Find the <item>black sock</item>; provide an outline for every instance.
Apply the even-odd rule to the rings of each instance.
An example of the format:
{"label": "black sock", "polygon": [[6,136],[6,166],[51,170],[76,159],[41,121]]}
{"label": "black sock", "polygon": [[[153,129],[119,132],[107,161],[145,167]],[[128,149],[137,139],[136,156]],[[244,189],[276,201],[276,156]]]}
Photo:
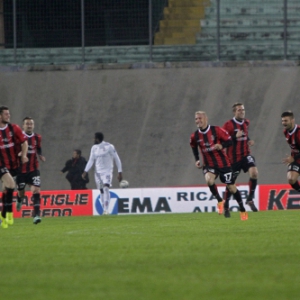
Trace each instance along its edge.
{"label": "black sock", "polygon": [[228,188],[229,187],[226,187],[225,194],[225,199],[224,208],[225,210],[229,210],[229,203],[231,195],[231,193]]}
{"label": "black sock", "polygon": [[249,180],[249,200],[250,198],[253,199],[254,197],[254,195],[257,184],[257,179],[251,178]]}
{"label": "black sock", "polygon": [[242,212],[245,212],[246,211],[244,206],[243,203],[240,192],[239,191],[238,189],[233,195],[234,195],[234,197],[236,200],[240,208],[241,213]]}
{"label": "black sock", "polygon": [[297,191],[299,191],[300,193],[300,186],[298,181],[297,181],[293,184],[291,184],[291,187]]}
{"label": "black sock", "polygon": [[34,211],[34,215],[37,216],[41,215],[40,214],[40,193],[36,193],[38,194],[33,194]]}
{"label": "black sock", "polygon": [[6,211],[10,213],[12,212],[13,195],[14,189],[8,188],[7,188],[6,189]]}
{"label": "black sock", "polygon": [[222,202],[224,200],[220,197],[216,184],[212,184],[214,185],[209,186],[209,188],[211,192],[216,198],[218,202]]}
{"label": "black sock", "polygon": [[7,207],[6,202],[6,193],[7,195],[6,189],[4,192],[3,190],[2,197],[2,210],[1,214],[3,218],[6,218]]}
{"label": "black sock", "polygon": [[17,197],[17,201],[18,203],[22,203],[23,197],[20,197],[18,194]]}

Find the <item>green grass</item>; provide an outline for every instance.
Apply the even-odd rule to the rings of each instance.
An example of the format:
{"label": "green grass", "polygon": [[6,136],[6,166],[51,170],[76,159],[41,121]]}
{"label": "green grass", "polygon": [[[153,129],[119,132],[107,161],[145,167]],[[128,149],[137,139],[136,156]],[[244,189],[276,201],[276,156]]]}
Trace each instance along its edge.
{"label": "green grass", "polygon": [[169,214],[91,217],[44,218],[41,224],[33,225],[31,219],[15,219],[15,224],[7,229],[0,228],[1,244],[0,294],[2,299],[40,299],[65,299],[127,299],[156,299],[187,299],[273,299],[299,299],[300,273],[300,211],[267,211],[249,214],[249,221],[240,221],[238,213],[233,213],[231,218],[227,219],[214,213],[184,214]]}

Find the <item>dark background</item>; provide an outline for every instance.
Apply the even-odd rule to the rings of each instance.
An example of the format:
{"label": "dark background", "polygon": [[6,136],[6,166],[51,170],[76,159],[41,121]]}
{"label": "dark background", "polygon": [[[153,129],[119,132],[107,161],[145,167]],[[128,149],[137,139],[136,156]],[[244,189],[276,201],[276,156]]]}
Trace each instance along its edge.
{"label": "dark background", "polygon": [[[16,0],[17,29],[17,48],[40,47],[77,47],[81,46],[81,0]],[[149,40],[149,24],[148,14],[149,0],[85,0],[84,7],[85,12],[84,16],[85,20],[85,46],[124,45],[139,45],[148,44]],[[13,47],[13,0],[5,0],[4,4],[5,48]],[[158,28],[158,23],[162,16],[163,9],[168,0],[153,0],[152,10],[153,34]]]}

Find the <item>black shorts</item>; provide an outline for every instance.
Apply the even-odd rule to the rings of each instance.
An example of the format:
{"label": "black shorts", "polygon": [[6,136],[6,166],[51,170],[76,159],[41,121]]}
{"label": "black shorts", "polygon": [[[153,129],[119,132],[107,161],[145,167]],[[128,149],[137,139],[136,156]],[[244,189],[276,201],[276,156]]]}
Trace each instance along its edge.
{"label": "black shorts", "polygon": [[218,176],[220,176],[220,181],[225,184],[233,184],[235,183],[235,179],[233,175],[233,172],[231,167],[219,168],[215,168],[203,166],[203,171],[204,175],[209,172],[215,174],[217,179]]}
{"label": "black shorts", "polygon": [[16,178],[17,188],[19,190],[24,190],[26,185],[26,184],[31,185],[38,187],[40,187],[41,182],[40,179],[40,171],[38,170],[33,171],[28,173],[19,173]]}
{"label": "black shorts", "polygon": [[242,169],[244,171],[244,173],[248,172],[249,168],[254,167],[256,167],[255,160],[255,159],[253,156],[249,155],[244,157],[240,161],[233,164],[232,165],[232,169],[234,174],[235,180],[240,173]]}
{"label": "black shorts", "polygon": [[7,173],[10,173],[12,177],[13,177],[17,176],[18,172],[18,169],[16,169],[10,170],[5,167],[1,168],[0,169],[0,177],[1,179],[3,175]]}
{"label": "black shorts", "polygon": [[299,173],[300,175],[300,164],[299,164],[295,162],[292,162],[294,163],[290,163],[288,166],[288,168],[287,172],[293,171]]}

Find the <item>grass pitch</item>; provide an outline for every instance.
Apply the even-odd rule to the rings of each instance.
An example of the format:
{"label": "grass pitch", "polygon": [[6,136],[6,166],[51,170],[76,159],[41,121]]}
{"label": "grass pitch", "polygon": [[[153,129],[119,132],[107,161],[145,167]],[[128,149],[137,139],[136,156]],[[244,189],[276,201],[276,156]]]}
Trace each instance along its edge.
{"label": "grass pitch", "polygon": [[182,300],[199,299],[281,299],[299,299],[300,273],[300,211],[267,211],[249,214],[249,221],[240,221],[238,213],[233,213],[231,218],[227,219],[214,213],[168,214],[86,217],[44,218],[41,224],[33,225],[31,219],[15,219],[15,224],[7,229],[0,228],[1,244],[1,269],[0,294],[2,299],[28,299],[32,300],[81,299],[143,300],[178,299]]}

